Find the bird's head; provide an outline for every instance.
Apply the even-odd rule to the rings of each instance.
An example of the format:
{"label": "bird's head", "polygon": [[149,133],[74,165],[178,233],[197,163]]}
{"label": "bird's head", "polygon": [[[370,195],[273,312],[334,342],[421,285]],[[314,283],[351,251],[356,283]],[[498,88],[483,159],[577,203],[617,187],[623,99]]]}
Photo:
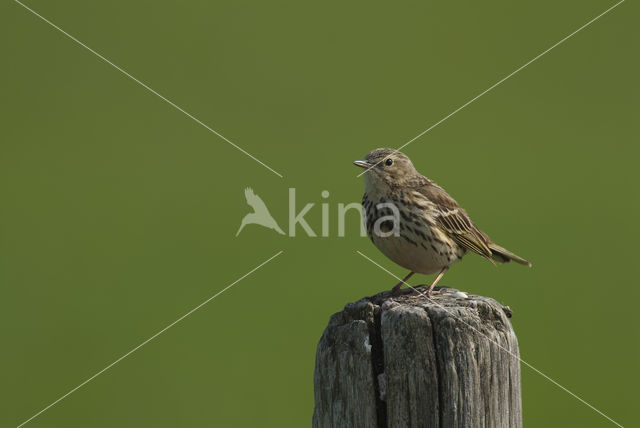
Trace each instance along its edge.
{"label": "bird's head", "polygon": [[355,165],[365,169],[365,183],[376,184],[385,184],[389,186],[401,184],[405,183],[418,174],[410,159],[402,153],[396,150],[388,148],[380,148],[372,151],[367,154],[364,160],[358,160],[354,161]]}

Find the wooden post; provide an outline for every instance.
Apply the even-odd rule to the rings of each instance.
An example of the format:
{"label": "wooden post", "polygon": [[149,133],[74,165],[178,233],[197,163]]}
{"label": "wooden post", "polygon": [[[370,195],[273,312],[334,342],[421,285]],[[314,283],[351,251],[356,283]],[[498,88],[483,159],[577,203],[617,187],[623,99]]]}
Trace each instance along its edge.
{"label": "wooden post", "polygon": [[360,427],[510,427],[522,427],[520,369],[517,339],[508,319],[512,311],[490,298],[466,294],[450,288],[443,288],[429,300],[422,297],[413,299],[408,295],[387,299],[382,294],[347,304],[344,310],[333,315],[318,344],[314,377],[315,407],[313,417],[313,428]]}

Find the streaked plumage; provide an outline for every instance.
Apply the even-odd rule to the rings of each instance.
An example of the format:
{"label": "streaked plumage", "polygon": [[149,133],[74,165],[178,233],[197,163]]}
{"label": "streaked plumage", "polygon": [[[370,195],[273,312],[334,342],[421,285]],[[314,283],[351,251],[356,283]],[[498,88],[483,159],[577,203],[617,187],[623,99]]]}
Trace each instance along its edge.
{"label": "streaked plumage", "polygon": [[[503,263],[512,260],[524,265],[531,266],[529,262],[496,244],[483,232],[476,227],[462,207],[441,187],[431,180],[419,174],[407,156],[392,149],[384,148],[374,150],[367,154],[364,161],[355,161],[356,165],[367,169],[365,173],[365,193],[363,197],[363,210],[368,234],[375,246],[393,261],[411,271],[407,278],[415,272],[426,274],[441,273],[431,285],[430,291],[447,269],[462,258],[467,251],[475,252],[493,263]],[[397,207],[399,215],[399,229],[397,234],[385,237],[375,233],[374,226],[376,221],[393,214],[391,208],[378,208],[378,204],[390,203]],[[383,234],[389,233],[394,224],[388,219],[380,224]],[[398,290],[402,282],[393,289]]]}

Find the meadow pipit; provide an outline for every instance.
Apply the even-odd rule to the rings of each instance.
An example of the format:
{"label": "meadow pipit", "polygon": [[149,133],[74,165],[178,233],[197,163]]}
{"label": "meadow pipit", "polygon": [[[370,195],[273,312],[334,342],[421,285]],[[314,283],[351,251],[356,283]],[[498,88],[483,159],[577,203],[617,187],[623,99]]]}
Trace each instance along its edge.
{"label": "meadow pipit", "polygon": [[531,263],[496,244],[470,220],[467,214],[445,190],[431,180],[418,173],[409,158],[401,152],[386,147],[370,151],[363,160],[354,161],[355,165],[365,168],[365,191],[362,203],[367,232],[374,245],[391,260],[410,271],[408,275],[392,289],[392,294],[397,293],[400,288],[414,273],[431,274],[439,272],[427,291],[427,296],[452,264],[460,260],[469,250],[478,254],[495,264],[508,262],[512,260],[530,267]]}

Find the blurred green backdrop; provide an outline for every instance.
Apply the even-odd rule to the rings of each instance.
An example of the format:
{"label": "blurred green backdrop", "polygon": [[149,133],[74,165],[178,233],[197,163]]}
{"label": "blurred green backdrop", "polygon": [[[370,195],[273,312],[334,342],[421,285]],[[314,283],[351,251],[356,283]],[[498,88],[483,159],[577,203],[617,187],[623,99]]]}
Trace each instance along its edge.
{"label": "blurred green backdrop", "polygon": [[[336,238],[337,203],[359,202],[364,186],[351,162],[376,147],[398,147],[615,3],[607,1],[472,2],[322,2],[168,1],[52,2],[33,0],[28,5],[284,175],[279,178],[10,0],[0,5],[2,122],[0,142],[0,264],[2,352],[0,356],[0,426],[17,425],[281,249],[283,254],[28,424],[41,427],[186,426],[309,426],[313,407],[312,376],[316,344],[330,315],[349,302],[391,287],[395,280],[356,254],[358,249],[399,275],[405,274],[358,234],[359,215],[349,213],[345,238]],[[534,262],[533,270],[512,264],[495,268],[478,257],[469,256],[446,276],[443,284],[496,298],[513,309],[522,358],[625,426],[637,425],[638,345],[636,246],[639,240],[638,161],[638,5],[628,1],[404,149],[420,171],[445,187],[495,240]],[[523,397],[525,426],[613,426],[610,422],[537,374],[523,366]],[[289,186],[297,189],[298,206],[316,202],[307,219],[320,232],[320,202],[331,203],[331,238],[309,238],[300,228],[295,239],[253,225],[234,236],[243,216],[250,211],[242,192],[251,185],[286,229]],[[414,276],[414,285],[432,279]]]}

